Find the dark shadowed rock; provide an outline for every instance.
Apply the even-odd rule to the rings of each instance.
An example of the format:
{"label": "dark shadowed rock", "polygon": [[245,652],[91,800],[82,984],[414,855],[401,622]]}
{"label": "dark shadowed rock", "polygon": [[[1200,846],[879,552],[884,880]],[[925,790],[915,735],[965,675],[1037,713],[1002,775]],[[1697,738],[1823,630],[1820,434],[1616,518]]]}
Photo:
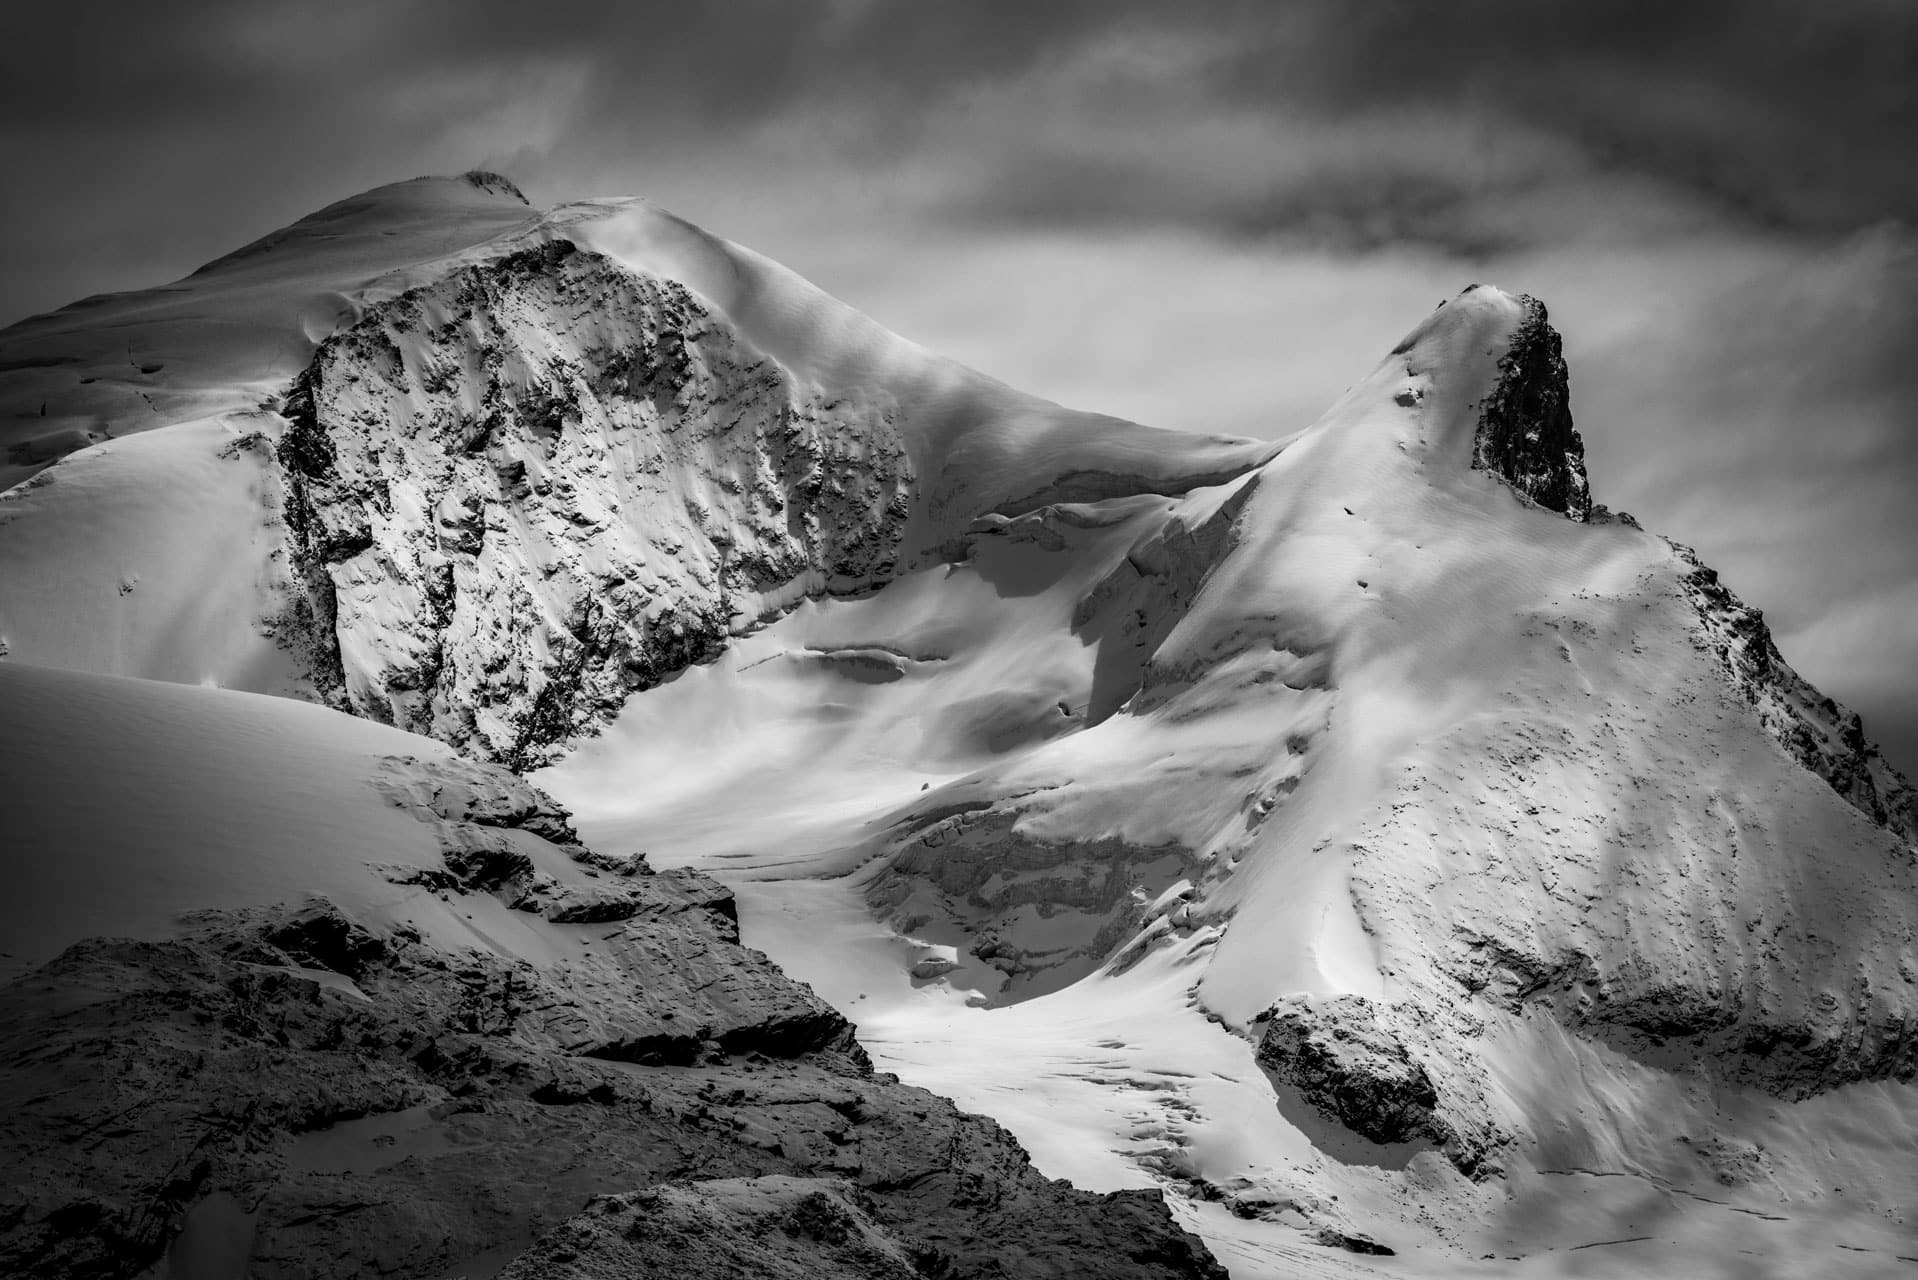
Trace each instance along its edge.
{"label": "dark shadowed rock", "polygon": [[[387,795],[441,833],[445,871],[414,867],[399,891],[445,918],[506,919],[538,934],[540,962],[428,929],[353,915],[332,901],[196,913],[170,941],[94,939],[0,989],[0,1275],[132,1278],[163,1262],[171,1275],[200,1275],[217,1255],[254,1280],[490,1273],[524,1250],[511,1276],[999,1276],[1224,1277],[1199,1243],[1176,1226],[1156,1191],[1093,1195],[1041,1176],[1005,1130],[873,1070],[848,1021],[757,952],[740,946],[732,894],[699,872],[652,873],[641,861],[610,861],[536,833],[571,836],[563,812],[498,766],[389,761]],[[539,870],[498,885],[490,874],[456,873],[479,840],[585,879],[562,884]]]}
{"label": "dark shadowed rock", "polygon": [[1355,994],[1332,997],[1291,996],[1273,1007],[1257,1050],[1258,1062],[1277,1078],[1290,1085],[1323,1114],[1373,1142],[1387,1145],[1432,1136],[1437,1093],[1423,1066],[1412,1055],[1372,1002]]}
{"label": "dark shadowed rock", "polygon": [[934,1273],[943,1256],[930,1247],[901,1241],[875,1219],[873,1199],[843,1180],[771,1176],[666,1185],[592,1201],[580,1215],[555,1230],[502,1271],[500,1280],[609,1280],[669,1275],[806,1280],[827,1276],[863,1280],[919,1280]]}
{"label": "dark shadowed rock", "polygon": [[1511,337],[1508,354],[1499,361],[1500,381],[1483,403],[1475,440],[1472,466],[1496,474],[1532,502],[1582,522],[1591,515],[1591,502],[1584,464],[1584,447],[1569,410],[1569,379],[1560,336],[1550,325],[1544,303],[1527,295],[1518,296],[1525,315]]}
{"label": "dark shadowed rock", "polygon": [[262,930],[263,940],[301,965],[333,971],[350,978],[356,976],[385,955],[386,942],[343,915],[330,901],[316,900],[305,906],[282,914]]}
{"label": "dark shadowed rock", "polygon": [[1368,1237],[1328,1227],[1319,1229],[1314,1237],[1318,1243],[1355,1253],[1374,1256],[1395,1256],[1395,1250]]}

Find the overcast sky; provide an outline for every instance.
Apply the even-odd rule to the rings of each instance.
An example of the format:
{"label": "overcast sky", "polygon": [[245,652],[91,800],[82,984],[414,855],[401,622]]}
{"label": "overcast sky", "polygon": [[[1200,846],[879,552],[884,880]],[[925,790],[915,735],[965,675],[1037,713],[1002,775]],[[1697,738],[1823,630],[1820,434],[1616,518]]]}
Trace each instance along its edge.
{"label": "overcast sky", "polygon": [[155,285],[346,194],[398,178],[484,167],[506,172],[537,202],[637,193],[782,261],[906,335],[1053,399],[1165,426],[1279,436],[1309,422],[1440,299],[1477,280],[1544,297],[1565,337],[1596,498],[1699,550],[1772,621],[1788,659],[1855,708],[1903,768],[1918,768],[1918,241],[1918,5],[1903,0],[1358,3],[708,3],[238,3],[61,5],[11,13],[0,93],[0,324],[92,292]]}

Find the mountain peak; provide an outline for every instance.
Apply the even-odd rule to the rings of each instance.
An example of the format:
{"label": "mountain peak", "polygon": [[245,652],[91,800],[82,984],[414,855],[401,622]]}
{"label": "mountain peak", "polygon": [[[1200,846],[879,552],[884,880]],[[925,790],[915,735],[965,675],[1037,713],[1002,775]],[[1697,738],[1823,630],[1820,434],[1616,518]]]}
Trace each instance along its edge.
{"label": "mountain peak", "polygon": [[520,189],[508,178],[494,171],[474,169],[459,175],[458,179],[481,191],[509,198],[531,207],[531,203]]}
{"label": "mountain peak", "polygon": [[1536,298],[1473,283],[1434,310],[1396,346],[1378,372],[1383,379],[1358,394],[1362,403],[1389,392],[1402,407],[1422,406],[1426,420],[1441,423],[1447,461],[1496,476],[1526,501],[1584,524],[1593,511],[1584,464],[1584,446],[1570,416],[1568,372],[1559,333],[1550,325],[1546,306]]}
{"label": "mountain peak", "polygon": [[1559,333],[1549,324],[1547,307],[1534,296],[1520,294],[1515,299],[1523,313],[1509,340],[1508,352],[1498,363],[1499,381],[1483,402],[1474,442],[1472,467],[1496,474],[1531,501],[1581,523],[1590,516],[1591,502],[1584,464],[1584,447],[1569,410],[1569,378]]}
{"label": "mountain peak", "polygon": [[499,174],[477,170],[454,176],[424,176],[377,186],[325,206],[197,269],[189,279],[242,269],[310,271],[318,257],[350,263],[366,260],[369,275],[390,267],[389,260],[427,260],[533,222],[537,214],[518,187]]}

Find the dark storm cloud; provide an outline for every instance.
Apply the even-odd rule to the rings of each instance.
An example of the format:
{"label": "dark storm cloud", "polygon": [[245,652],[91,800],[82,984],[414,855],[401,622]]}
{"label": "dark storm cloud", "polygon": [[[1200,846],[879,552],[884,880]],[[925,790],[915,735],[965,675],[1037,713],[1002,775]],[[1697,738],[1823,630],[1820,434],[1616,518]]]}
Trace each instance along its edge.
{"label": "dark storm cloud", "polygon": [[[1479,256],[1559,232],[1553,208],[1514,218],[1524,194],[1593,175],[1651,175],[1706,196],[1730,214],[1796,228],[1834,230],[1915,212],[1918,172],[1908,161],[1918,63],[1918,6],[1850,0],[1815,5],[1468,1],[1450,4],[785,3],[757,0],[714,4],[252,3],[46,7],[10,19],[7,75],[0,77],[0,135],[10,166],[0,316],[14,316],[108,282],[177,272],[353,188],[484,160],[512,164],[525,184],[560,195],[581,170],[644,169],[649,158],[701,156],[721,168],[741,135],[774,120],[818,118],[812,160],[884,187],[889,169],[937,157],[965,189],[930,193],[942,219],[1179,225],[1239,236],[1283,232],[1350,249],[1407,239]],[[1133,58],[1091,56],[1130,44]],[[1419,145],[1384,145],[1394,131]]]}
{"label": "dark storm cloud", "polygon": [[9,15],[6,74],[0,77],[0,143],[8,157],[10,197],[0,211],[0,318],[10,319],[107,283],[153,283],[350,191],[416,174],[509,160],[560,187],[584,162],[617,160],[639,168],[654,153],[704,153],[722,167],[737,130],[809,105],[852,104],[862,120],[837,141],[866,149],[880,162],[917,103],[949,86],[1009,73],[1071,38],[1092,6],[1008,6],[997,15],[961,6],[805,4],[739,0],[721,4],[307,3],[242,1],[177,5],[43,6]]}
{"label": "dark storm cloud", "polygon": [[[1487,209],[1574,171],[1653,175],[1701,193],[1737,215],[1794,227],[1837,230],[1918,209],[1918,170],[1908,163],[1918,65],[1918,6],[1850,0],[1814,5],[1468,1],[1446,5],[975,3],[506,4],[439,3],[50,6],[12,18],[0,113],[14,193],[0,222],[12,245],[0,315],[59,300],[80,259],[137,271],[147,254],[181,269],[233,240],[285,221],[342,189],[481,159],[454,155],[476,116],[543,115],[544,131],[496,118],[501,159],[562,183],[582,160],[643,162],[653,152],[723,153],[741,131],[783,114],[830,116],[834,164],[875,174],[939,146],[973,182],[945,215],[1099,222],[1162,221],[1238,235],[1288,230],[1356,248],[1402,238],[1483,253],[1553,231]],[[1264,146],[1248,138],[1218,165],[1190,164],[1208,123],[1236,113],[1274,123]],[[1368,120],[1416,131],[1419,117],[1460,122],[1416,151],[1366,145]],[[1023,115],[993,120],[998,87],[1057,76],[1076,95],[1048,101],[1027,92]],[[1128,40],[1142,56],[1074,77],[1087,51]],[[1134,133],[1137,147],[1084,148],[1086,136],[1117,128]]]}
{"label": "dark storm cloud", "polygon": [[1381,101],[1476,107],[1576,138],[1602,166],[1648,171],[1711,192],[1728,206],[1790,225],[1838,229],[1918,209],[1918,178],[1906,162],[1915,127],[1913,79],[1918,70],[1918,7],[1880,0],[1841,0],[1813,5],[1767,0],[1672,4],[1667,0],[1582,0],[1545,6],[1510,0],[1461,0],[1441,7],[1408,5],[1308,5],[1295,25],[1273,27],[1271,40],[1233,60],[1229,91],[1262,100],[1271,95],[1275,69],[1300,97],[1334,111],[1373,107]]}
{"label": "dark storm cloud", "polygon": [[[1148,58],[1084,86],[1078,120],[1065,112],[1028,117],[999,147],[1003,167],[977,188],[975,209],[1018,218],[1175,221],[1236,234],[1300,231],[1358,247],[1400,237],[1470,251],[1563,234],[1565,219],[1500,217],[1500,203],[1577,178],[1591,184],[1654,178],[1710,207],[1716,216],[1795,231],[1835,232],[1918,212],[1918,170],[1907,161],[1918,126],[1918,7],[1853,0],[1811,6],[1760,2],[1676,5],[1635,0],[1538,5],[1515,0],[1470,0],[1448,5],[1313,3],[1143,7],[1076,36],[1079,50],[1103,35],[1189,42],[1195,56],[1161,67]],[[1184,167],[1177,121],[1209,122],[1233,113],[1274,122],[1268,150],[1234,156],[1247,169]],[[1083,137],[1104,128],[1137,130],[1140,146],[1084,154]],[[1377,145],[1393,129],[1419,139],[1416,149]],[[1301,138],[1308,144],[1314,165],[1295,164]]]}

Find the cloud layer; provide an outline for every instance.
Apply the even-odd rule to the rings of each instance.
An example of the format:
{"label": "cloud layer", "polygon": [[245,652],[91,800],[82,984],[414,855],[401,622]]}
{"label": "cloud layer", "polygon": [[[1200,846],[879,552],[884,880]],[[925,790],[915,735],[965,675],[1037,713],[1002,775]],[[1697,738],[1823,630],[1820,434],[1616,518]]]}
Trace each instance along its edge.
{"label": "cloud layer", "polygon": [[400,177],[484,166],[509,172],[537,202],[635,191],[784,261],[908,335],[1044,395],[1165,425],[1277,435],[1306,423],[1439,299],[1478,279],[1544,296],[1566,337],[1598,498],[1699,549],[1745,597],[1769,611],[1787,654],[1815,681],[1858,706],[1898,760],[1918,767],[1918,444],[1913,435],[1918,335],[1917,8],[1890,0],[1566,3],[1007,3],[739,0],[713,5],[406,3],[303,5],[284,0],[221,0],[185,6],[50,7],[14,20],[0,119],[13,199],[0,206],[0,323],[97,290],[158,284],[342,195]]}

